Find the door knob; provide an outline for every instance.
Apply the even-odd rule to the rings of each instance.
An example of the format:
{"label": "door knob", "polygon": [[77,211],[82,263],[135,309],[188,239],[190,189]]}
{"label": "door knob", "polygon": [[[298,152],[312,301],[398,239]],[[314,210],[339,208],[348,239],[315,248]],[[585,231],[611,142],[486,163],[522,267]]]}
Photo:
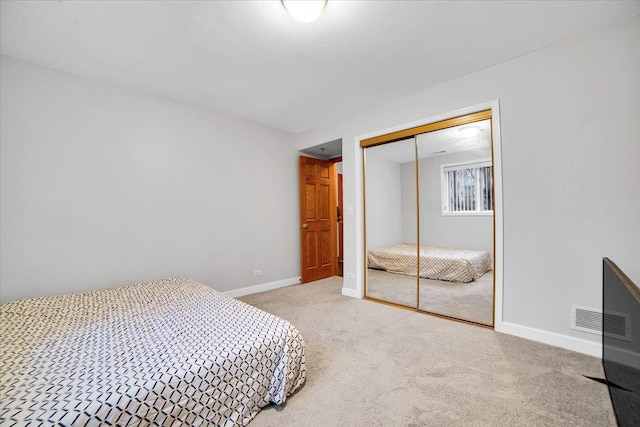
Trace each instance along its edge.
{"label": "door knob", "polygon": [[308,228],[308,224],[304,223],[306,224],[302,224],[302,228],[307,229]]}

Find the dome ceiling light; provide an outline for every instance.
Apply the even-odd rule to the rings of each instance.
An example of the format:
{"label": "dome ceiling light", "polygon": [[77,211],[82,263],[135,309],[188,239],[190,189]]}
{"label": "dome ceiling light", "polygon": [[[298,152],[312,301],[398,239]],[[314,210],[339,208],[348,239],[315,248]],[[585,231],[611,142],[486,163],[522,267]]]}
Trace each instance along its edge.
{"label": "dome ceiling light", "polygon": [[327,0],[280,0],[285,8],[294,19],[299,22],[307,23],[315,21],[320,15],[327,3]]}

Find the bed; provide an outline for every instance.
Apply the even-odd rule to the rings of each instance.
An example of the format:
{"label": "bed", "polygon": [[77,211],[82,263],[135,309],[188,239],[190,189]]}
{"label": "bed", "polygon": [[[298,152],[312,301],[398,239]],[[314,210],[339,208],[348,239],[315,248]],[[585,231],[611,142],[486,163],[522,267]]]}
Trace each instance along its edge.
{"label": "bed", "polygon": [[[424,245],[420,245],[420,277],[430,279],[446,281],[467,283],[476,280],[492,268],[490,254],[486,251],[482,251],[446,248]],[[368,267],[400,274],[416,276],[418,270],[417,261],[418,249],[416,245],[403,243],[397,245],[375,249],[368,251]]]}
{"label": "bed", "polygon": [[287,321],[236,300],[192,279],[178,278],[76,294],[13,301],[0,306],[0,328],[2,335],[0,354],[0,425],[192,425],[243,426],[250,422],[263,407],[271,403],[283,405],[287,397],[304,384],[306,373],[304,341],[298,330]]}

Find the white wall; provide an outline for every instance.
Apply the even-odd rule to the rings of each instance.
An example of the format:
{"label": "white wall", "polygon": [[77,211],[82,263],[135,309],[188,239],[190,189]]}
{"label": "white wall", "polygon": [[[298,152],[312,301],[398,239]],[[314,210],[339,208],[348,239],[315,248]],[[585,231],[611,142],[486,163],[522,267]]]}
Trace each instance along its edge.
{"label": "white wall", "polygon": [[401,243],[402,229],[402,220],[401,215],[402,209],[401,190],[401,169],[399,164],[387,159],[377,156],[374,148],[367,151],[366,164],[367,181],[366,193],[367,215],[366,222],[367,229],[366,240],[368,249],[374,249]]}
{"label": "white wall", "polygon": [[[297,155],[288,133],[175,102],[125,90],[2,56],[0,121],[1,161],[1,205],[0,297],[3,302],[23,297],[64,293],[175,276],[192,276],[222,291],[299,276]],[[263,276],[253,277],[255,269],[262,269]]]}
{"label": "white wall", "polygon": [[416,190],[416,180],[415,161],[401,164],[401,183],[402,205],[402,243],[418,244],[416,200],[417,200]]}
{"label": "white wall", "polygon": [[571,337],[597,345],[600,337],[570,329],[571,304],[596,308],[601,304],[601,258],[608,255],[636,282],[640,284],[640,190],[640,47],[640,17],[636,17],[582,35],[487,69],[394,101],[346,120],[327,125],[297,136],[297,147],[302,148],[338,138],[343,138],[345,205],[355,207],[355,215],[345,217],[345,294],[355,295],[358,283],[362,282],[361,211],[361,167],[356,137],[497,99],[500,103],[502,145],[504,264],[503,322],[540,331],[547,337]]}

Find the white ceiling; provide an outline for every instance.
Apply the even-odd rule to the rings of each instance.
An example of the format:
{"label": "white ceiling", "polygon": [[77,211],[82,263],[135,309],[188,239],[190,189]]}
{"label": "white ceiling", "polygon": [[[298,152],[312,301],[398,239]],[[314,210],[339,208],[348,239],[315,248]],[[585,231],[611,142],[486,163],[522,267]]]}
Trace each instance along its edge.
{"label": "white ceiling", "polygon": [[0,53],[124,87],[197,105],[292,132],[301,132],[338,119],[345,118],[390,100],[493,65],[603,25],[640,13],[640,1],[350,1],[330,0],[321,17],[315,23],[303,24],[291,19],[279,1],[22,1],[2,0],[0,4]]}
{"label": "white ceiling", "polygon": [[342,155],[342,139],[339,139],[331,141],[325,143],[310,147],[300,150],[302,152],[313,156],[322,159],[328,160]]}

